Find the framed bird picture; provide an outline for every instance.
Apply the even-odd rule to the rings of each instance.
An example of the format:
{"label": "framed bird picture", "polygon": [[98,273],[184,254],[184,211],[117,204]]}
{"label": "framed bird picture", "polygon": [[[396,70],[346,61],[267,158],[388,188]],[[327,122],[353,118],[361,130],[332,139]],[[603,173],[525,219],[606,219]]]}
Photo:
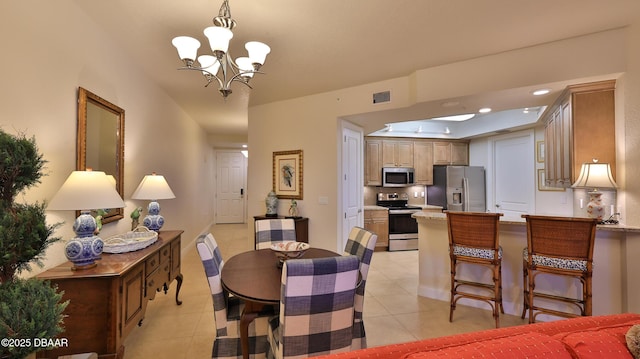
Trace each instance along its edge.
{"label": "framed bird picture", "polygon": [[287,151],[273,152],[273,190],[279,199],[292,199],[303,200],[303,150],[295,150],[293,151]]}

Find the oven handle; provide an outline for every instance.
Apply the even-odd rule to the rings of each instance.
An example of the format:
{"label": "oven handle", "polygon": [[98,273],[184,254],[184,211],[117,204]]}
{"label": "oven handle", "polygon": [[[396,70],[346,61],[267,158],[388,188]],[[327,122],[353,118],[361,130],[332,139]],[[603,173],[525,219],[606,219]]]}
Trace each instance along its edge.
{"label": "oven handle", "polygon": [[412,210],[408,209],[406,210],[391,210],[389,211],[389,215],[400,214],[411,214],[421,211],[419,210]]}

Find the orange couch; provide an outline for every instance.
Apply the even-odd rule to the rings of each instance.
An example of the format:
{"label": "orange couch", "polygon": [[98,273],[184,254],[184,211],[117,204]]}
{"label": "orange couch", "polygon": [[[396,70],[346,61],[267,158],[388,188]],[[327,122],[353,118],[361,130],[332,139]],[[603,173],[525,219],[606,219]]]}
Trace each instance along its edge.
{"label": "orange couch", "polygon": [[[635,324],[640,324],[640,314],[627,314],[585,317],[488,330],[398,344],[375,347],[338,354],[316,357],[320,359],[413,359],[442,358],[503,358],[507,359],[520,358],[615,358],[633,358],[626,345],[625,335],[629,328]],[[480,352],[487,356],[479,356]]]}

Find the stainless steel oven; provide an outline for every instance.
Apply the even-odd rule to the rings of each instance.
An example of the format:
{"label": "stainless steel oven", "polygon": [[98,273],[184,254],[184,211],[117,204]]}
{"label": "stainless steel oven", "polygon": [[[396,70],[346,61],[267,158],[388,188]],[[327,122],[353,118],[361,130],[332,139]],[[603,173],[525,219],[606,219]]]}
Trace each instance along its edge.
{"label": "stainless steel oven", "polygon": [[377,205],[389,208],[389,251],[408,250],[414,250],[418,249],[418,227],[417,220],[411,217],[412,214],[421,210],[421,208],[417,207],[408,206],[406,200],[385,200],[383,201],[377,201]]}

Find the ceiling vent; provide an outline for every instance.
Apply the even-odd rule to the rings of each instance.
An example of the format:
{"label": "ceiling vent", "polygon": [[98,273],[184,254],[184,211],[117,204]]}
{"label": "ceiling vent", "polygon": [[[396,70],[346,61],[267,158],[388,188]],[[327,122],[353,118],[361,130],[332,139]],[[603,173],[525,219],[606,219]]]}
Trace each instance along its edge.
{"label": "ceiling vent", "polygon": [[385,92],[374,93],[373,96],[373,104],[388,102],[390,101],[390,91],[383,91]]}

